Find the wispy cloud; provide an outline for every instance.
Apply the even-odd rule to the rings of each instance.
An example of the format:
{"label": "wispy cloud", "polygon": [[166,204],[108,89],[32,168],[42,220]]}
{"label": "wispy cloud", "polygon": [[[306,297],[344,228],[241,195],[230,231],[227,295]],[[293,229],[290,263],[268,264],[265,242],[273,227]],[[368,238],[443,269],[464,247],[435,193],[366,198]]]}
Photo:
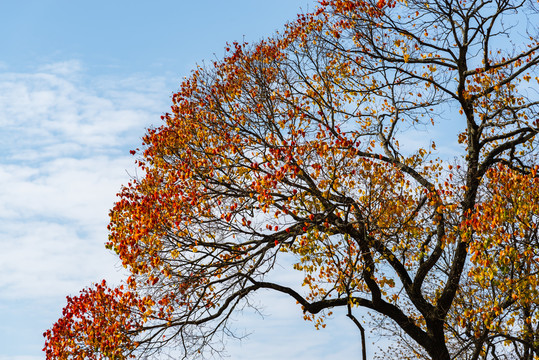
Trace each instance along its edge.
{"label": "wispy cloud", "polygon": [[[55,311],[33,315],[16,326],[0,328],[1,338],[18,338],[21,343],[10,343],[0,351],[0,359],[31,358],[41,351],[43,328],[35,329],[35,321],[52,324],[59,314],[66,295],[78,293],[80,289],[104,278],[114,282],[121,278],[116,258],[103,247],[107,234],[108,210],[112,207],[116,192],[135,170],[133,158],[127,151],[140,145],[144,129],[152,124],[159,125],[159,117],[168,107],[170,91],[165,79],[140,76],[118,79],[110,77],[90,78],[85,74],[83,66],[75,60],[42,66],[31,73],[0,73],[0,201],[0,282],[0,312],[21,313],[16,308],[20,302],[33,303],[37,309],[43,302],[56,307]],[[17,347],[27,348],[32,343],[32,352],[16,352]],[[13,331],[21,333],[14,337]]]}

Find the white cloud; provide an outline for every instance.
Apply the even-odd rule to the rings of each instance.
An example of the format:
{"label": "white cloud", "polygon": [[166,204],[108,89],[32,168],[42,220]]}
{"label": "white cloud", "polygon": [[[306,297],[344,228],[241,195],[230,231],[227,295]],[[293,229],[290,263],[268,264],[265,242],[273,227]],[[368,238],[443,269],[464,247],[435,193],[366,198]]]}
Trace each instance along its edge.
{"label": "white cloud", "polygon": [[65,303],[65,295],[76,295],[80,289],[104,278],[113,283],[119,281],[123,275],[119,270],[118,259],[103,247],[107,237],[108,212],[122,183],[127,183],[129,176],[126,171],[135,173],[134,158],[127,152],[139,146],[146,127],[152,124],[159,125],[160,115],[168,108],[170,91],[166,88],[164,79],[137,75],[127,79],[101,78],[89,79],[82,65],[75,60],[42,66],[34,73],[0,73],[0,152],[0,248],[0,317],[13,324],[0,326],[0,338],[11,339],[0,351],[0,359],[33,360],[39,358],[43,344],[42,332],[53,324]]}
{"label": "white cloud", "polygon": [[80,61],[72,59],[72,60],[63,61],[49,64],[42,65],[38,67],[38,72],[66,76],[72,76],[77,74],[84,70],[82,65]]}
{"label": "white cloud", "polygon": [[[42,160],[44,157],[55,158],[61,155],[91,157],[90,151],[101,153],[124,147],[138,138],[143,134],[143,128],[158,119],[161,110],[167,109],[162,100],[166,100],[167,92],[150,87],[145,91],[141,88],[134,90],[129,87],[123,88],[124,94],[120,96],[122,83],[114,85],[113,89],[91,89],[85,88],[67,78],[53,74],[39,73],[35,74],[0,74],[0,92],[5,95],[0,98],[0,123],[7,141],[3,146],[8,159],[15,161]],[[152,79],[136,79],[141,82],[156,80]],[[107,79],[105,85],[114,84]]]}
{"label": "white cloud", "polygon": [[3,155],[0,161],[0,176],[3,185],[0,189],[0,242],[4,249],[0,256],[0,272],[14,275],[8,280],[0,281],[0,293],[0,298],[29,297],[51,295],[73,288],[70,284],[88,280],[107,273],[99,270],[105,254],[106,227],[108,210],[112,207],[115,194],[128,177],[125,169],[134,170],[133,160],[127,150],[138,146],[145,127],[159,119],[162,110],[166,109],[168,95],[161,79],[137,77],[115,81],[111,79],[86,81],[81,73],[82,66],[76,61],[41,66],[36,74],[8,73],[0,74],[0,93],[5,94],[0,100],[0,123],[3,129],[1,143]]}

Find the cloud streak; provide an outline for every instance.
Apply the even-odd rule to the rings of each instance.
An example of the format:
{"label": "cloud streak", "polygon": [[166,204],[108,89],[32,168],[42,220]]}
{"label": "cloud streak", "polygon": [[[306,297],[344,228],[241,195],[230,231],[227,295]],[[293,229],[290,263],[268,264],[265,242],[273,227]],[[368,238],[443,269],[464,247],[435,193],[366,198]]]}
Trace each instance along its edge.
{"label": "cloud streak", "polygon": [[[127,151],[140,145],[144,129],[153,123],[157,125],[162,111],[169,107],[166,79],[137,76],[119,79],[108,77],[90,79],[86,76],[82,65],[76,60],[42,66],[32,73],[0,73],[0,123],[1,131],[0,183],[0,274],[0,312],[5,313],[7,318],[15,314],[19,317],[16,325],[0,328],[0,337],[13,340],[0,350],[0,359],[39,355],[43,342],[41,334],[46,327],[36,329],[36,322],[50,326],[58,317],[68,294],[76,294],[80,289],[104,278],[113,283],[121,279],[117,258],[103,247],[107,236],[108,210],[112,207],[116,193],[135,171],[134,158]],[[41,308],[45,303],[55,310],[31,315],[16,308],[22,302],[27,304],[26,308]]]}

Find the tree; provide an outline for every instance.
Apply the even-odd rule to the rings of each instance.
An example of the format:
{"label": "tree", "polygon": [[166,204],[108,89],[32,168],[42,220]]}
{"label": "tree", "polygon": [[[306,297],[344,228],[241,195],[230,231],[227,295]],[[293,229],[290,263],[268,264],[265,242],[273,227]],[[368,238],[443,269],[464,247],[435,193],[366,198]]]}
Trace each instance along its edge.
{"label": "tree", "polygon": [[[343,307],[360,329],[364,329],[352,312],[358,307],[369,311],[382,329],[412,358],[451,359],[539,359],[538,233],[539,207],[537,92],[530,81],[537,80],[538,43],[536,4],[532,1],[491,0],[387,1],[322,0],[316,13],[301,15],[280,34],[254,45],[231,44],[228,56],[207,68],[197,67],[173,97],[172,111],[163,116],[164,125],[147,131],[138,163],[145,175],[124,187],[111,213],[109,248],[114,250],[131,274],[124,289],[108,289],[103,285],[83,291],[80,297],[70,298],[63,318],[45,333],[47,358],[122,358],[179,345],[187,357],[212,349],[216,334],[227,333],[229,317],[256,291],[267,288],[294,298],[318,328],[332,309]],[[303,283],[292,287],[266,280],[282,255],[296,258],[294,269],[304,274]],[[457,156],[451,159],[435,147],[458,139]],[[104,319],[114,320],[119,326],[102,326]]]}

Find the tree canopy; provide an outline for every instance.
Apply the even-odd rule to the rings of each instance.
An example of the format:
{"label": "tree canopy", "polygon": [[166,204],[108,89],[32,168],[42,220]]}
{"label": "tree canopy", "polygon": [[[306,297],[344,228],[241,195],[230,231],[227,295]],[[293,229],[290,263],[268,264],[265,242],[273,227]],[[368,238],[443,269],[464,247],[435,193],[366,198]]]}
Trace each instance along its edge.
{"label": "tree canopy", "polygon": [[[206,354],[227,330],[228,320],[257,290],[268,289],[293,298],[318,328],[332,309],[342,307],[361,330],[364,326],[353,315],[360,307],[370,312],[378,328],[405,351],[388,353],[388,357],[437,359],[539,359],[539,239],[538,110],[539,19],[536,1],[501,0],[373,1],[325,0],[314,13],[302,14],[273,37],[253,45],[233,43],[224,59],[194,70],[173,96],[171,111],[162,116],[163,126],[146,130],[142,149],[133,151],[144,174],[122,188],[110,216],[108,248],[113,249],[131,274],[124,285],[110,290],[104,282],[69,298],[62,318],[45,334],[47,359],[100,358],[120,359],[158,352],[168,347],[179,349],[189,358]],[[303,273],[303,281],[293,286],[268,281],[268,275],[284,255],[296,259],[289,271]]]}

